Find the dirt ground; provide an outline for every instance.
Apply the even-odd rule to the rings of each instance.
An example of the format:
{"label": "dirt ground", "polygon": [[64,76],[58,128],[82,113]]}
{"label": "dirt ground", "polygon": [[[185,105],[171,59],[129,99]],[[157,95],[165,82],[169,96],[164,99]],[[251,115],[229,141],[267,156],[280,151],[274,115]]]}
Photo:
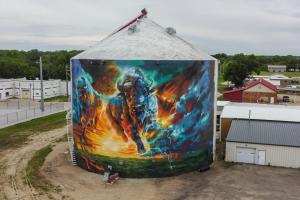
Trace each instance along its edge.
{"label": "dirt ground", "polygon": [[46,197],[35,198],[39,193],[32,187],[30,183],[26,182],[23,177],[26,177],[25,169],[29,160],[31,159],[35,152],[53,142],[57,139],[63,136],[67,132],[66,127],[56,129],[40,134],[35,135],[29,138],[27,142],[19,148],[6,150],[0,153],[0,199],[24,200],[39,199],[49,199]]}
{"label": "dirt ground", "polygon": [[67,143],[59,143],[54,149],[47,158],[42,169],[42,173],[54,184],[60,187],[62,191],[59,194],[61,199],[88,200],[113,200],[117,199],[144,200],[164,200],[201,199],[228,199],[232,200],[237,199],[242,199],[246,200],[255,199],[276,199],[280,200],[287,199],[293,200],[300,199],[300,169],[287,169],[263,166],[235,164],[235,165],[224,164],[223,162],[216,162],[209,171],[203,172],[193,172],[174,177],[145,179],[121,179],[113,185],[105,185],[102,180],[102,176],[97,174],[87,172],[77,167],[70,164],[69,154],[67,154]]}

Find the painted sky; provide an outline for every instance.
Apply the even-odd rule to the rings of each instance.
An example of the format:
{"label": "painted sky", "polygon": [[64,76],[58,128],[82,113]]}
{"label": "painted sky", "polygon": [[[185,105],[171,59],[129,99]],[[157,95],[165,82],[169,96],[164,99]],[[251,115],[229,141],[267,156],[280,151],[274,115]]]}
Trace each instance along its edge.
{"label": "painted sky", "polygon": [[27,50],[35,48],[43,50],[74,49],[86,49],[137,15],[142,8],[148,8],[150,18],[165,27],[171,26],[177,30],[177,34],[197,47],[211,54],[222,52],[233,54],[238,52],[271,55],[277,54],[282,55],[300,55],[300,0],[228,0],[224,1],[216,0],[207,1],[201,0],[127,0],[53,0],[49,1],[41,0],[0,0],[0,49],[20,49]]}

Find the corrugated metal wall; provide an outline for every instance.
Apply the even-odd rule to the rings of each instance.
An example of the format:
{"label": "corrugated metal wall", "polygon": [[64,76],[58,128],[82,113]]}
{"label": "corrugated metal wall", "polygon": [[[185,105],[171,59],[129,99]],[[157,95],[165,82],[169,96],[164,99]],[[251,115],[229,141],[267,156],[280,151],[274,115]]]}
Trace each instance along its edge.
{"label": "corrugated metal wall", "polygon": [[237,155],[236,154],[237,150],[236,152],[237,147],[251,148],[255,148],[256,150],[255,159],[255,163],[258,163],[258,151],[261,150],[265,150],[266,152],[266,165],[285,167],[299,168],[300,166],[300,148],[294,147],[277,146],[269,145],[250,144],[240,143],[230,142],[226,142],[226,155],[225,160],[231,162],[236,162]]}

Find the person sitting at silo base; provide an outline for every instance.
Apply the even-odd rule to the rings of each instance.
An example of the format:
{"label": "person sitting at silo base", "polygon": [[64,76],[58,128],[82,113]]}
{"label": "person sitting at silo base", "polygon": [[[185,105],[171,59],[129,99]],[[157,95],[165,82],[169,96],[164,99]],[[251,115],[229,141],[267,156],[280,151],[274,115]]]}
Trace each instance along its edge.
{"label": "person sitting at silo base", "polygon": [[108,168],[108,170],[104,172],[104,175],[103,179],[106,184],[112,184],[120,178],[118,173],[114,172],[113,171],[112,166],[109,165]]}

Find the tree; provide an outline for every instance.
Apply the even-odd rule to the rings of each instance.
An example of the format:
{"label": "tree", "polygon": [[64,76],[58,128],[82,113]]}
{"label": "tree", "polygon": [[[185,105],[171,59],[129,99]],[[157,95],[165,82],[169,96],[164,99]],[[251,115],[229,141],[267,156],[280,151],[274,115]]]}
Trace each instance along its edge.
{"label": "tree", "polygon": [[250,76],[255,71],[258,75],[260,72],[260,67],[259,63],[254,55],[249,55],[249,56],[242,54],[238,54],[233,56],[230,60],[228,60],[224,63],[225,71],[224,69],[224,74],[223,76],[224,80],[230,81],[237,87],[242,87],[244,83],[244,80]]}
{"label": "tree", "polygon": [[286,61],[287,69],[288,71],[293,70],[294,72],[297,67],[298,61],[296,57],[289,55],[287,56],[286,57]]}
{"label": "tree", "polygon": [[16,78],[25,77],[28,79],[34,79],[35,77],[39,77],[39,57],[42,56],[43,58],[43,74],[45,80],[50,78],[57,79],[65,79],[65,68],[70,62],[70,58],[76,55],[81,52],[76,50],[70,51],[64,51],[44,52],[34,49],[29,51],[7,50],[0,50],[0,78]]}

